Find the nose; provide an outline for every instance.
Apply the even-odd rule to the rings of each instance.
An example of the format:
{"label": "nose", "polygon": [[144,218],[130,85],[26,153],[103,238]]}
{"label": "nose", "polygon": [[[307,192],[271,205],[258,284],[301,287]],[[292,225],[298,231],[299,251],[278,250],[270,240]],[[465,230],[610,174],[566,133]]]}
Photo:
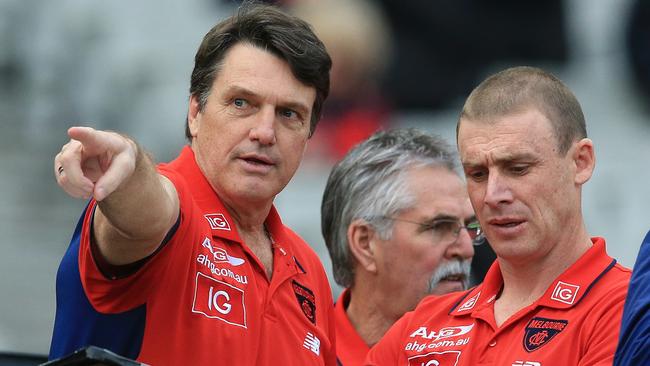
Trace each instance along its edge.
{"label": "nose", "polygon": [[484,200],[485,204],[490,205],[488,206],[496,207],[503,203],[512,202],[512,193],[509,188],[504,177],[495,172],[495,173],[490,172],[488,176],[487,183]]}
{"label": "nose", "polygon": [[275,128],[275,112],[273,108],[261,108],[255,116],[253,120],[254,125],[250,128],[249,136],[250,140],[257,141],[262,145],[274,145],[276,141]]}
{"label": "nose", "polygon": [[464,260],[473,258],[474,252],[474,247],[472,241],[466,228],[463,228],[459,231],[457,239],[448,246],[445,252],[445,256],[450,259],[457,258]]}

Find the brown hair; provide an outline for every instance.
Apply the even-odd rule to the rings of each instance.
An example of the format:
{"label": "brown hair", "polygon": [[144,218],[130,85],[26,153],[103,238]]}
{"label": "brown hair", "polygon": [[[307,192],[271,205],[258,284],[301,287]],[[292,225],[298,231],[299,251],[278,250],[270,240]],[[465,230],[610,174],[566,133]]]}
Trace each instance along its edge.
{"label": "brown hair", "polygon": [[558,144],[559,153],[565,155],[573,142],[587,136],[585,120],[581,107],[574,94],[557,78],[551,74],[538,68],[522,66],[510,68],[490,76],[475,88],[466,100],[457,125],[457,134],[462,119],[477,121],[488,121],[494,118],[522,111],[530,107],[535,107],[549,119],[553,128]]}
{"label": "brown hair", "polygon": [[[323,44],[317,37],[307,23],[296,17],[286,14],[274,6],[245,1],[236,14],[217,24],[206,34],[195,56],[195,64],[191,77],[190,94],[198,98],[200,111],[204,109],[214,81],[222,65],[223,60],[228,50],[238,43],[244,42],[269,52],[286,61],[295,77],[304,84],[315,88],[316,96],[312,110],[310,129],[311,137],[321,116],[322,106],[329,93],[329,72],[331,68],[331,60]],[[186,138],[191,139],[189,127],[186,122]]]}

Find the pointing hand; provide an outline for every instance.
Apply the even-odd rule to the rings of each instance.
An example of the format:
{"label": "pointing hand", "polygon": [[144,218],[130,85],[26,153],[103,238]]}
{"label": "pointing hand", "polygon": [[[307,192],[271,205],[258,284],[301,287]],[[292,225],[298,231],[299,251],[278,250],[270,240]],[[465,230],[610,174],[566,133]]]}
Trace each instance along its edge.
{"label": "pointing hand", "polygon": [[133,174],[136,164],[138,147],[133,141],[115,132],[100,131],[89,127],[73,127],[68,130],[68,134],[71,139],[54,158],[54,169],[57,182],[62,189],[73,197],[89,199],[92,195],[97,201],[101,201],[114,191]]}

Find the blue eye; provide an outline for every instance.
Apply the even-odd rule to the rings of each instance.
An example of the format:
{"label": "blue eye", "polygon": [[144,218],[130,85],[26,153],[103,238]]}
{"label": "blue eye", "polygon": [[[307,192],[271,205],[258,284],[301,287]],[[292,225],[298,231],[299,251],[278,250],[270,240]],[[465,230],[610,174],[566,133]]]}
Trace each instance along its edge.
{"label": "blue eye", "polygon": [[239,98],[237,98],[233,100],[233,104],[237,107],[240,108],[245,107],[248,103],[245,99]]}
{"label": "blue eye", "polygon": [[284,109],[280,112],[283,117],[288,118],[297,118],[298,116],[298,115],[295,111],[288,109]]}

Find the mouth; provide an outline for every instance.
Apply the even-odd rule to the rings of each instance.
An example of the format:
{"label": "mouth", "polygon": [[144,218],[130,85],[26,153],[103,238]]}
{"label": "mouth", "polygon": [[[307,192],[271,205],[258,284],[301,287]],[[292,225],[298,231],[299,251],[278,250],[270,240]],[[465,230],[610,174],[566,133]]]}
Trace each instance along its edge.
{"label": "mouth", "polygon": [[266,156],[262,155],[254,154],[249,154],[241,156],[240,155],[239,159],[249,164],[256,166],[271,166],[275,165],[274,161],[270,158]]}
{"label": "mouth", "polygon": [[524,222],[524,220],[512,218],[498,218],[496,219],[492,219],[488,221],[489,224],[497,227],[504,228],[511,228],[516,227]]}
{"label": "mouth", "polygon": [[456,274],[451,274],[446,276],[440,279],[442,280],[439,281],[460,282],[464,282],[466,279],[465,275],[461,273],[454,273]]}

